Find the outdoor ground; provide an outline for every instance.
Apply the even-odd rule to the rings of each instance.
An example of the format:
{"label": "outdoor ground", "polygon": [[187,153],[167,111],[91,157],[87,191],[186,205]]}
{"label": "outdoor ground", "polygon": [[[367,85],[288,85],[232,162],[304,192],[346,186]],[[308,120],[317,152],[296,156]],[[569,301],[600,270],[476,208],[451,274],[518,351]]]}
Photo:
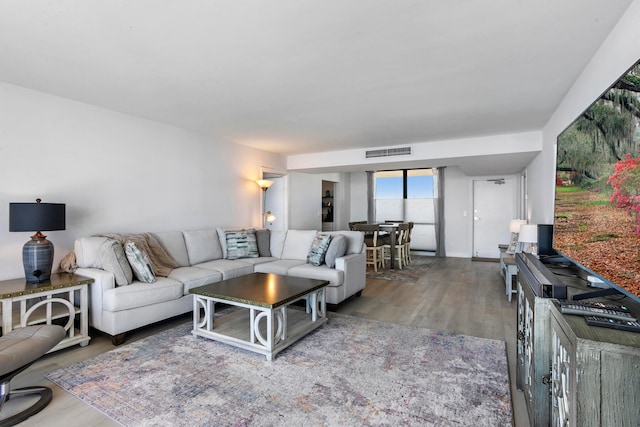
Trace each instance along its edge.
{"label": "outdoor ground", "polygon": [[635,295],[640,296],[640,237],[636,233],[637,223],[635,217],[629,215],[626,210],[614,207],[608,202],[609,196],[601,193],[574,188],[560,187],[556,193],[556,213],[554,235],[554,247],[573,259]]}

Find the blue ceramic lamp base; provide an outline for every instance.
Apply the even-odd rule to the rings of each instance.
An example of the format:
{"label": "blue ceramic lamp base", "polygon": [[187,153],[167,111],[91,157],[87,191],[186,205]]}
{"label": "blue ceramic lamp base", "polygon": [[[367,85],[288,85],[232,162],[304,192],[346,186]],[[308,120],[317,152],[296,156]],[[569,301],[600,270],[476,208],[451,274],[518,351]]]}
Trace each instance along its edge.
{"label": "blue ceramic lamp base", "polygon": [[53,261],[54,251],[54,246],[42,233],[38,232],[23,246],[23,264],[27,283],[40,283],[50,279]]}

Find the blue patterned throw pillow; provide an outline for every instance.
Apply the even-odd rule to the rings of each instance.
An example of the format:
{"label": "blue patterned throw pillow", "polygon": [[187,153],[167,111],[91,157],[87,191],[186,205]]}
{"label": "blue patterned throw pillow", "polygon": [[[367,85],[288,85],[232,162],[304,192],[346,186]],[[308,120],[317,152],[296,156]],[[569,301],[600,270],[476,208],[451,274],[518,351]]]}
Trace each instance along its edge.
{"label": "blue patterned throw pillow", "polygon": [[318,266],[324,263],[327,250],[328,250],[331,240],[331,236],[326,234],[322,234],[318,233],[314,239],[308,253],[307,258],[307,263]]}
{"label": "blue patterned throw pillow", "polygon": [[259,257],[259,253],[257,244],[256,233],[254,229],[248,229],[250,230],[232,231],[225,231],[226,239],[226,250],[227,254],[226,258],[231,260],[245,258],[255,258]]}
{"label": "blue patterned throw pillow", "polygon": [[134,275],[139,281],[147,283],[154,283],[156,279],[148,254],[144,251],[138,248],[135,243],[131,241],[127,241],[124,246],[124,250],[128,261],[131,266]]}

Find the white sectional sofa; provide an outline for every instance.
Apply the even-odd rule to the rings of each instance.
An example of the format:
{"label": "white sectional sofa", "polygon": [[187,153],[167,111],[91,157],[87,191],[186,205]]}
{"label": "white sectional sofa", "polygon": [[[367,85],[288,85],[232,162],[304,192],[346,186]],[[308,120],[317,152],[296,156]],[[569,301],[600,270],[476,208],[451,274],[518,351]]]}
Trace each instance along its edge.
{"label": "white sectional sofa", "polygon": [[318,266],[307,263],[307,256],[312,243],[319,232],[315,230],[274,231],[267,234],[268,251],[263,242],[261,251],[272,256],[260,256],[252,258],[228,259],[223,230],[219,229],[150,233],[176,262],[178,267],[172,269],[166,277],[157,277],[154,283],[145,283],[135,279],[125,286],[117,286],[115,272],[105,270],[101,262],[101,249],[109,238],[94,236],[76,240],[74,250],[77,266],[76,273],[96,280],[89,286],[90,304],[89,314],[91,326],[112,336],[115,345],[124,341],[124,333],[192,310],[192,295],[188,292],[192,288],[255,272],[260,272],[326,280],[330,282],[326,291],[327,304],[338,304],[354,294],[360,295],[365,286],[366,275],[365,250],[362,232],[341,231],[321,233],[332,235],[329,252],[327,263]]}

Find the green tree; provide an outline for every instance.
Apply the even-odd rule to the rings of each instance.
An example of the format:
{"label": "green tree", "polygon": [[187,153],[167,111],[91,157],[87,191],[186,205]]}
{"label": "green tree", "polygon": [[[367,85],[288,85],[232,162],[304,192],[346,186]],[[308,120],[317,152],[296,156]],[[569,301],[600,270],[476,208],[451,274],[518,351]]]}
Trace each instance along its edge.
{"label": "green tree", "polygon": [[638,63],[589,108],[566,130],[558,137],[558,169],[571,171],[579,173],[582,181],[601,180],[613,173],[613,164],[625,158],[625,153],[633,153],[637,156],[640,139],[637,132],[637,126],[640,121],[640,63]]}

